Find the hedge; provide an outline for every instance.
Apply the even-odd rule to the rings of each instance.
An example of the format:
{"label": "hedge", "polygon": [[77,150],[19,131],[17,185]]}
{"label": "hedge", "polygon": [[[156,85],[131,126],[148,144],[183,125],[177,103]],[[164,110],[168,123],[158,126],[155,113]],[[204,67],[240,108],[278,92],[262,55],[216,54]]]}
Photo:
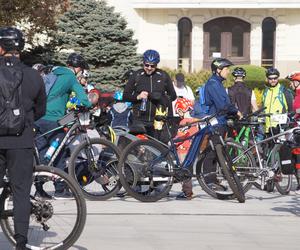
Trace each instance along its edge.
{"label": "hedge", "polygon": [[[232,71],[235,67],[242,67],[246,70],[245,85],[254,90],[256,97],[258,106],[260,106],[262,102],[262,93],[265,88],[266,80],[265,72],[266,74],[266,69],[262,67],[253,65],[236,65],[231,67]],[[195,94],[196,89],[203,84],[210,78],[211,74],[211,70],[201,70],[197,72],[189,73],[184,72],[180,70],[172,70],[168,68],[163,68],[163,70],[167,71],[172,79],[174,79],[176,74],[180,72],[184,74],[187,85],[190,86]],[[234,84],[234,80],[231,74],[228,78],[224,83],[224,87],[229,87]],[[287,86],[289,82],[285,79],[280,79],[279,82]]]}

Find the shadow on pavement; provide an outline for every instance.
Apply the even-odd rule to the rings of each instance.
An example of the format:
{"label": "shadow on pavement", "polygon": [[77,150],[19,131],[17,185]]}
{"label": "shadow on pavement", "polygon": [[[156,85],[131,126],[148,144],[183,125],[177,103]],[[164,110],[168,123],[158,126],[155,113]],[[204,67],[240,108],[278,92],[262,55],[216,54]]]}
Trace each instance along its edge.
{"label": "shadow on pavement", "polygon": [[74,245],[74,247],[73,245],[71,249],[78,250],[87,250],[89,249],[81,246]]}
{"label": "shadow on pavement", "polygon": [[12,245],[11,245],[6,237],[3,232],[0,232],[0,249],[10,250],[14,249]]}
{"label": "shadow on pavement", "polygon": [[287,212],[297,216],[300,216],[300,198],[297,196],[293,196],[290,201],[285,202],[281,202],[283,203],[282,206],[273,207],[272,209],[273,211],[282,212]]}

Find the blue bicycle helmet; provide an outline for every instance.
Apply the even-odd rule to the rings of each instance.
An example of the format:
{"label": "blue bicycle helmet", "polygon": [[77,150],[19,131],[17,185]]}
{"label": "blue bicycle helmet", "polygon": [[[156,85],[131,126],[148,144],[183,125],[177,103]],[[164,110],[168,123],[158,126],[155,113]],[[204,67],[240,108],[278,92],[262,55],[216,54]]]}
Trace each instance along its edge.
{"label": "blue bicycle helmet", "polygon": [[116,91],[114,95],[114,100],[118,101],[122,101],[123,97],[123,93],[120,91]]}
{"label": "blue bicycle helmet", "polygon": [[133,104],[132,106],[132,102],[125,102],[128,108],[132,108]]}
{"label": "blue bicycle helmet", "polygon": [[144,52],[143,57],[143,62],[145,63],[158,64],[160,61],[160,56],[158,52],[154,50],[148,50]]}

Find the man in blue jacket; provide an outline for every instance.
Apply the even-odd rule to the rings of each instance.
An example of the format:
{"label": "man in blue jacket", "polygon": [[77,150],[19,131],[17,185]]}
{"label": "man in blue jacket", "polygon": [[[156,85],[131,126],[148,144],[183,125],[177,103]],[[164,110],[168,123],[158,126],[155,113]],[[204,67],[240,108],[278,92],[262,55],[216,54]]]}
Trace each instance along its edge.
{"label": "man in blue jacket", "polygon": [[[223,110],[227,110],[227,112],[233,114],[238,114],[241,118],[241,114],[234,105],[232,105],[229,97],[223,85],[223,81],[227,78],[230,72],[229,67],[234,64],[225,58],[218,58],[213,61],[211,65],[211,69],[213,74],[207,82],[205,86],[205,103],[208,107],[208,114],[214,114],[219,112]],[[226,125],[226,117],[223,115],[219,115],[218,120],[220,125]]]}
{"label": "man in blue jacket", "polygon": [[[225,111],[230,114],[238,114],[239,118],[243,116],[237,109],[234,105],[232,105],[229,97],[223,85],[223,81],[227,78],[230,72],[229,67],[234,64],[227,59],[223,58],[218,58],[212,61],[211,68],[213,74],[210,78],[206,83],[204,93],[205,101],[205,105],[208,106],[208,110],[207,114],[212,115],[217,113],[221,111]],[[182,186],[182,193],[177,196],[177,199],[189,200],[192,199],[193,192],[192,191],[192,181],[185,181]],[[227,121],[226,116],[222,114],[217,116],[218,122],[218,129],[221,134],[225,134]],[[213,158],[208,158],[208,162],[205,163],[210,165],[214,168],[213,163],[212,165]],[[212,178],[211,182],[214,183],[217,179]],[[211,172],[215,171],[213,168]],[[213,153],[211,157],[214,157]],[[204,148],[202,144],[202,149]]]}

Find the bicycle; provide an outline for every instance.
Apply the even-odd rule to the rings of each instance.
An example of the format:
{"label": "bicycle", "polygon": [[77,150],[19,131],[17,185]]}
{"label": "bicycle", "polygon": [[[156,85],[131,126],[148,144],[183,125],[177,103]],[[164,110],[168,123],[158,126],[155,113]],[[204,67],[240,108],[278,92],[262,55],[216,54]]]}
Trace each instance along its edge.
{"label": "bicycle", "polygon": [[[44,166],[35,166],[32,180],[32,184],[30,195],[31,210],[30,217],[30,223],[28,233],[28,242],[27,247],[31,249],[56,249],[65,250],[70,248],[77,240],[83,231],[86,220],[86,205],[85,200],[80,189],[71,177],[62,171],[56,168]],[[2,230],[9,242],[15,245],[14,232],[12,194],[10,186],[10,180],[8,174],[4,177],[4,184],[2,192],[0,196],[0,223]],[[43,181],[43,188],[47,193],[52,194],[55,192],[54,181],[63,183],[65,188],[72,194],[72,198],[62,200],[46,199],[36,196],[36,185]]]}
{"label": "bicycle", "polygon": [[[147,202],[154,202],[166,196],[169,192],[173,184],[174,178],[179,181],[183,181],[197,176],[192,172],[193,165],[197,159],[200,147],[206,135],[211,135],[209,141],[212,146],[212,150],[216,151],[216,156],[229,185],[239,202],[245,202],[244,192],[237,176],[230,158],[227,153],[223,139],[214,126],[218,124],[215,114],[200,120],[186,125],[190,126],[197,123],[201,128],[197,133],[191,136],[183,138],[172,139],[170,130],[167,125],[167,129],[170,140],[169,146],[149,136],[146,140],[140,140],[130,143],[123,152],[119,160],[118,169],[119,174],[122,185],[129,195],[140,201]],[[183,162],[181,164],[176,148],[176,144],[192,138],[192,144]],[[168,124],[168,117],[156,117],[157,120],[162,120]]]}
{"label": "bicycle", "polygon": [[278,129],[279,127],[279,133],[274,133],[274,129],[271,129],[271,135],[265,139],[261,140],[258,140],[255,133],[258,128],[264,122],[256,122],[238,121],[237,123],[242,125],[249,126],[251,133],[253,143],[248,145],[248,147],[240,150],[236,155],[237,159],[241,158],[241,155],[249,152],[254,155],[258,166],[254,168],[250,169],[244,169],[244,173],[240,173],[246,178],[252,178],[251,182],[257,187],[261,189],[265,189],[269,192],[273,191],[275,186],[279,193],[283,195],[288,194],[291,188],[292,184],[292,174],[282,174],[282,164],[279,157],[279,152],[282,145],[288,141],[288,137],[294,134],[295,130],[296,131],[300,129],[297,127],[291,128],[285,131],[282,129],[283,124],[287,125],[288,115],[286,114],[274,115],[270,114],[266,114],[263,116],[269,116],[274,117],[271,119],[284,119],[279,122]]}
{"label": "bicycle", "polygon": [[[97,125],[90,123],[90,113],[85,107],[79,107],[78,109],[71,112],[64,117],[58,122],[59,126],[37,137],[36,140],[42,137],[62,129],[66,129],[67,131],[59,145],[47,163],[48,166],[52,166],[60,153],[78,137],[80,142],[71,154],[67,164],[67,169],[70,176],[78,183],[82,190],[84,197],[91,200],[105,200],[110,198],[116,194],[120,190],[121,186],[116,169],[116,162],[119,156],[119,149],[109,141],[98,138],[89,138],[87,131],[88,128],[94,129]],[[35,146],[35,158],[38,165],[41,161],[38,150]]]}
{"label": "bicycle", "polygon": [[[224,200],[225,199],[232,199],[234,196],[232,192],[226,184],[226,179],[223,174],[221,167],[216,159],[216,155],[214,151],[212,151],[210,144],[203,152],[200,156],[195,166],[197,178],[199,184],[206,193],[215,198]],[[249,137],[250,130],[247,126],[243,126],[239,133],[236,133],[236,136],[232,139],[225,139],[225,145],[229,155],[235,167],[241,183],[243,187],[244,193],[245,193],[251,188],[252,184],[249,180],[249,176],[245,178],[244,174],[245,170],[255,169],[256,165],[255,159],[251,152],[244,152],[245,147],[249,142]],[[247,116],[244,120],[252,117],[260,113],[264,109],[262,109]],[[228,125],[230,125],[232,119],[228,119]],[[235,155],[240,155],[240,158],[236,158]],[[243,145],[241,144],[241,140],[243,141]]]}

